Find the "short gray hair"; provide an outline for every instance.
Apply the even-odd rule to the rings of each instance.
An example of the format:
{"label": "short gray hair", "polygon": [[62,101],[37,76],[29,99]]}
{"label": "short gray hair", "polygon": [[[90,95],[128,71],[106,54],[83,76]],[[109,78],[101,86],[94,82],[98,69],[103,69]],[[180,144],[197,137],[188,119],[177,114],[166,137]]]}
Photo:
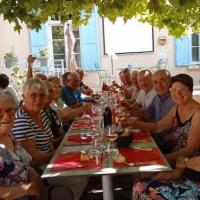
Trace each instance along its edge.
{"label": "short gray hair", "polygon": [[36,78],[29,78],[31,79],[26,79],[28,80],[24,83],[23,88],[23,94],[26,95],[27,91],[33,86],[39,86],[39,87],[44,89],[47,96],[48,94],[48,89],[46,84],[43,80]]}
{"label": "short gray hair", "polygon": [[0,90],[0,102],[2,100],[6,100],[10,101],[10,102],[16,110],[18,106],[16,103],[15,98],[12,93],[5,89],[6,90]]}

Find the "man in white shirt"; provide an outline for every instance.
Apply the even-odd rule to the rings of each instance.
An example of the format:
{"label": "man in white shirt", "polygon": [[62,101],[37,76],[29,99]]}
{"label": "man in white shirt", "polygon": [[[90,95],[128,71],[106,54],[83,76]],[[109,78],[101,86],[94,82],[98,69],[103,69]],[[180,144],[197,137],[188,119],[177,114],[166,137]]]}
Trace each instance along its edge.
{"label": "man in white shirt", "polygon": [[153,101],[156,95],[156,93],[154,89],[153,88],[152,74],[151,71],[147,70],[142,70],[138,72],[137,77],[137,81],[139,89],[140,89],[137,95],[135,102],[132,104],[126,104],[127,109],[130,111],[131,115],[137,117],[142,118],[144,114],[144,110],[146,110]]}
{"label": "man in white shirt", "polygon": [[136,103],[142,107],[144,109],[146,109],[151,103],[156,95],[156,93],[154,89],[153,90],[152,74],[150,70],[140,70],[142,71],[138,72],[137,77],[138,87],[139,85],[140,91],[139,91],[136,99]]}

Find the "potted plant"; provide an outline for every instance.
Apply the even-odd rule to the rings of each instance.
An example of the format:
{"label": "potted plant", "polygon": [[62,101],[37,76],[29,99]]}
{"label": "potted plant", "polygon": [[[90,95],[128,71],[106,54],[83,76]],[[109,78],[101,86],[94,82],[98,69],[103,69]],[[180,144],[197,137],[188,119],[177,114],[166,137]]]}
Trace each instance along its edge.
{"label": "potted plant", "polygon": [[40,65],[43,66],[47,66],[48,56],[48,49],[46,48],[41,48],[43,49],[39,49],[39,57],[37,58],[40,62]]}
{"label": "potted plant", "polygon": [[10,68],[17,65],[18,61],[18,59],[15,53],[13,52],[9,52],[7,53],[6,53],[4,57],[5,63],[7,68]]}

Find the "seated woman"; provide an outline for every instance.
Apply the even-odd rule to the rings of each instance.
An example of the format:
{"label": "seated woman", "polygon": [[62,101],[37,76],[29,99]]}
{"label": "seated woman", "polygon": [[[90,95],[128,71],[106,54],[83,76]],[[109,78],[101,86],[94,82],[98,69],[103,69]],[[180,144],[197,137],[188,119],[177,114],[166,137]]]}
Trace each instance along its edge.
{"label": "seated woman", "polygon": [[48,93],[48,89],[46,85],[42,80],[35,78],[29,78],[25,83],[23,89],[23,97],[24,99],[22,104],[19,108],[16,113],[16,117],[14,125],[12,129],[13,134],[15,138],[28,152],[32,157],[32,166],[39,168],[43,165],[48,163],[52,157],[54,153],[53,142],[53,135],[49,125],[47,116],[43,109],[45,106]]}
{"label": "seated woman", "polygon": [[[25,83],[23,89],[23,96],[24,98],[23,103],[17,111],[16,116],[15,122],[12,130],[13,134],[16,139],[28,152],[32,157],[32,166],[33,166],[41,171],[45,165],[49,162],[53,155],[55,151],[53,145],[53,134],[49,125],[48,117],[44,110],[44,109],[48,95],[48,90],[47,86],[44,81],[36,78],[29,78]],[[61,180],[64,185],[68,187],[73,191],[74,199],[78,199],[81,195],[87,183],[87,179],[83,177],[70,177],[64,179],[66,180]],[[56,185],[61,183],[57,177],[58,182],[52,181],[54,182],[47,181],[52,185]]]}
{"label": "seated woman", "polygon": [[56,111],[53,110],[50,105],[52,103],[54,94],[53,84],[51,82],[47,81],[44,82],[46,83],[48,90],[48,95],[46,99],[46,102],[44,110],[46,114],[49,121],[49,125],[53,134],[54,137],[53,142],[54,148],[57,148],[60,143],[62,140],[65,134],[65,133],[62,126],[61,127],[61,122],[56,112]]}
{"label": "seated woman", "polygon": [[60,79],[56,77],[52,77],[48,80],[52,83],[54,91],[53,100],[52,104],[51,102],[51,107],[56,111],[62,122],[68,122],[72,120],[78,115],[84,112],[90,108],[90,104],[86,104],[81,106],[77,108],[71,108],[69,107],[62,101],[61,96],[61,91],[62,87],[61,86]]}
{"label": "seated woman", "polygon": [[200,199],[200,156],[196,157],[193,157],[189,159],[184,157],[177,159],[177,168],[170,172],[160,173],[156,175],[154,179],[144,179],[137,182],[133,185],[132,199],[137,200],[148,200],[146,199],[157,200],[184,200],[188,199],[192,200],[196,200]]}
{"label": "seated woman", "polygon": [[12,135],[11,129],[14,123],[16,106],[15,101],[10,93],[6,91],[0,91],[0,199],[29,199],[29,197],[40,200],[47,200],[51,198],[53,200],[59,199],[66,200],[72,200],[72,194],[67,188],[63,187],[54,187],[48,194],[48,188],[41,185],[40,179],[37,173],[30,167],[31,157],[14,139]]}
{"label": "seated woman", "polygon": [[193,156],[199,151],[200,145],[199,122],[200,124],[200,104],[192,98],[193,84],[193,78],[186,74],[180,74],[172,77],[172,87],[170,88],[171,96],[175,104],[171,109],[160,121],[156,122],[145,122],[137,120],[129,119],[123,119],[122,123],[124,126],[127,125],[138,128],[144,129],[158,133],[168,128],[172,128],[173,131],[168,139],[166,137],[165,139],[171,146],[171,153],[166,154],[166,158],[170,161],[175,161],[178,156]]}

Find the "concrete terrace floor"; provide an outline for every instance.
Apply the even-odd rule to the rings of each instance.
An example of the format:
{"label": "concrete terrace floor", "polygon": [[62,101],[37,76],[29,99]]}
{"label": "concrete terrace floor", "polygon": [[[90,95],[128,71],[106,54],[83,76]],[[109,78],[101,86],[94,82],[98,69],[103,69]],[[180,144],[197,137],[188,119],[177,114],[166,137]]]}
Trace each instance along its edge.
{"label": "concrete terrace floor", "polygon": [[[118,176],[113,176],[114,197],[114,200],[130,200],[131,198],[132,179],[132,176],[130,175],[120,175]],[[87,188],[86,189],[80,200],[103,200],[103,193],[101,181],[101,177],[97,176],[93,177],[90,177]]]}

